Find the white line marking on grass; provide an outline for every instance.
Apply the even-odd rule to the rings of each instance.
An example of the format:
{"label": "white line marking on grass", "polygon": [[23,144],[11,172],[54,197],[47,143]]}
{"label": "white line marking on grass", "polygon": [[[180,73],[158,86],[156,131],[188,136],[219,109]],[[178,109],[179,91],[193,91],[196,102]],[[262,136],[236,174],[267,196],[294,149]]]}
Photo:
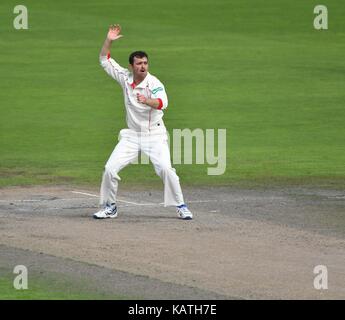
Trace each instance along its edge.
{"label": "white line marking on grass", "polygon": [[122,202],[135,205],[140,206],[153,206],[158,205],[160,204],[154,203],[138,203],[127,201],[120,199],[117,200],[120,202]]}
{"label": "white line marking on grass", "polygon": [[19,200],[15,199],[13,200],[0,200],[0,202],[10,203],[13,202],[39,202],[43,200],[34,199],[24,200]]}
{"label": "white line marking on grass", "polygon": [[[117,201],[126,203],[135,205],[140,206],[154,206],[159,204],[153,203],[138,203],[125,200],[119,199]],[[99,198],[99,196],[97,195],[92,194],[88,193],[81,192],[77,191],[70,191],[73,193],[81,194],[95,197]]]}
{"label": "white line marking on grass", "polygon": [[[53,201],[58,200],[58,201],[79,200],[88,199],[90,200],[94,198],[58,198],[56,199],[24,199],[0,200],[1,203],[22,202],[36,202]],[[164,205],[164,202],[158,203],[139,203],[131,201],[120,199],[117,200],[120,202],[137,206],[160,206]],[[72,193],[84,195],[86,196],[99,198],[99,196],[94,194],[84,192],[76,191],[71,191]],[[192,201],[188,201],[188,203],[200,203],[215,202],[219,200],[190,200]]]}
{"label": "white line marking on grass", "polygon": [[88,196],[99,197],[98,195],[94,195],[94,194],[87,193],[76,191],[71,191],[72,193],[86,195]]}
{"label": "white line marking on grass", "polygon": [[[213,202],[217,202],[220,200],[192,200],[187,202],[188,203],[202,203]],[[227,200],[222,200],[225,201]]]}
{"label": "white line marking on grass", "polygon": [[0,200],[0,202],[5,203],[23,202],[36,202],[53,201],[63,201],[72,200],[76,200],[95,199],[93,198],[59,198],[55,199],[16,199],[4,200]]}
{"label": "white line marking on grass", "polygon": [[[151,206],[160,205],[164,205],[164,203],[138,203],[125,200],[121,199],[118,199],[118,201],[122,202],[139,206]],[[217,202],[220,200],[190,200],[192,201],[188,201],[188,203],[202,203],[213,202]],[[87,193],[78,191],[70,191],[73,193],[85,195],[91,196],[99,198],[99,196],[94,194]],[[225,201],[227,200],[222,200]]]}
{"label": "white line marking on grass", "polygon": [[[164,203],[138,203],[121,199],[118,198],[118,201],[121,202],[138,206],[149,206],[164,205]],[[190,200],[192,201],[188,201],[188,203],[202,203],[213,202],[217,202],[220,200]],[[87,193],[78,191],[70,191],[73,193],[79,194],[96,197],[99,198],[99,196],[94,194]],[[224,200],[222,201],[226,201],[228,200]]]}
{"label": "white line marking on grass", "polygon": [[[220,200],[189,200],[191,201],[187,201],[186,204],[188,205],[190,203],[204,203],[213,202],[217,202]],[[160,205],[164,205],[164,202],[160,203],[158,204]],[[227,200],[222,200],[225,201]]]}

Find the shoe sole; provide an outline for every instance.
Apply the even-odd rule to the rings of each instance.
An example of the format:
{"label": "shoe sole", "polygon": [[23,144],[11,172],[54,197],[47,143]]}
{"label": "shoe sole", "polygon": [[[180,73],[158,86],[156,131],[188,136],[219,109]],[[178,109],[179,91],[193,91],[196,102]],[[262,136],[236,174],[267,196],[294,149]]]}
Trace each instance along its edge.
{"label": "shoe sole", "polygon": [[189,216],[183,218],[183,216],[182,218],[179,214],[178,217],[179,218],[183,220],[191,220],[194,218]]}
{"label": "shoe sole", "polygon": [[113,216],[101,217],[93,216],[94,219],[100,219],[98,220],[105,219],[111,218],[109,219],[117,218],[117,215]]}

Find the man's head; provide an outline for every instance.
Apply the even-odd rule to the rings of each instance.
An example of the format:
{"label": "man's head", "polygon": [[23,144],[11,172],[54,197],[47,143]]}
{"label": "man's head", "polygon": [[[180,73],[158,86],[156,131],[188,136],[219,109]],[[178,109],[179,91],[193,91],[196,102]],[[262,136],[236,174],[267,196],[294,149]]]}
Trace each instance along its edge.
{"label": "man's head", "polygon": [[148,55],[143,51],[134,51],[129,57],[129,63],[135,79],[139,80],[143,80],[146,76],[148,71]]}

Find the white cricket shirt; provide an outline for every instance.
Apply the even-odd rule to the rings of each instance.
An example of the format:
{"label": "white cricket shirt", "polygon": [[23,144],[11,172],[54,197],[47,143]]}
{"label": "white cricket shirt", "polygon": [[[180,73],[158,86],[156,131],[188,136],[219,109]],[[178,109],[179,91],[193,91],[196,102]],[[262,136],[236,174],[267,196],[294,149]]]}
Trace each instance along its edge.
{"label": "white cricket shirt", "polygon": [[[100,59],[100,63],[108,75],[117,81],[121,86],[123,90],[126,113],[126,120],[128,128],[137,132],[156,133],[167,132],[162,118],[164,114],[162,110],[168,107],[168,101],[164,85],[154,76],[149,73],[141,83],[134,87],[133,75],[129,70],[122,67],[113,59],[109,56],[102,56]],[[137,93],[144,95],[147,98],[161,100],[161,104],[159,109],[155,109],[148,106],[137,101]]]}

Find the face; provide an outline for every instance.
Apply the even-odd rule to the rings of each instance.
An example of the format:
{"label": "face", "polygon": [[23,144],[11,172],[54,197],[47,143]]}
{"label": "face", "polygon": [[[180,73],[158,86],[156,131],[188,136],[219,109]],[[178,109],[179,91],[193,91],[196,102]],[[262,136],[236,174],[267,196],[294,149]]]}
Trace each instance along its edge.
{"label": "face", "polygon": [[133,72],[134,77],[143,79],[146,77],[148,70],[148,61],[146,57],[141,58],[137,57],[134,57],[133,65],[130,65]]}

